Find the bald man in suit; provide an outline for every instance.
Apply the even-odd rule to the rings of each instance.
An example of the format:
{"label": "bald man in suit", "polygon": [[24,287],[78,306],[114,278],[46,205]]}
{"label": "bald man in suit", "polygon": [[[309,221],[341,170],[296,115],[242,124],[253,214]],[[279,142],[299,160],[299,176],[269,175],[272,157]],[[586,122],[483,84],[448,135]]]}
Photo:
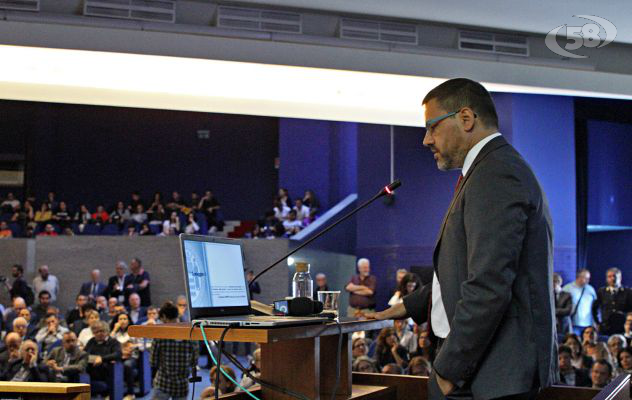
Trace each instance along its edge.
{"label": "bald man in suit", "polygon": [[498,118],[491,96],[479,83],[463,78],[447,81],[432,90],[424,99],[426,128],[423,144],[431,150],[440,170],[461,169],[455,193],[441,226],[433,257],[434,271],[433,282],[403,299],[403,303],[373,315],[377,319],[411,317],[418,323],[429,322],[438,349],[428,387],[429,399],[534,399],[540,389],[550,385],[558,379],[554,302],[552,282],[552,225],[546,198],[532,170],[526,162],[498,131]]}

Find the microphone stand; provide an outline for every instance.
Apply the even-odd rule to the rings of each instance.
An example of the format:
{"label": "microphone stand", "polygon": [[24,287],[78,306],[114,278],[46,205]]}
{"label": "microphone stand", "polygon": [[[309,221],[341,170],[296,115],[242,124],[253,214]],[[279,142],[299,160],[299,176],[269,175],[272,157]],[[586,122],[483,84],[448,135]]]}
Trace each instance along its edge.
{"label": "microphone stand", "polygon": [[396,180],[380,190],[378,193],[344,216],[302,244],[267,267],[256,275],[249,283],[250,285],[254,282],[262,275],[284,260],[297,252],[341,223],[379,198],[385,195],[392,195],[393,191],[398,187],[401,186],[401,181]]}

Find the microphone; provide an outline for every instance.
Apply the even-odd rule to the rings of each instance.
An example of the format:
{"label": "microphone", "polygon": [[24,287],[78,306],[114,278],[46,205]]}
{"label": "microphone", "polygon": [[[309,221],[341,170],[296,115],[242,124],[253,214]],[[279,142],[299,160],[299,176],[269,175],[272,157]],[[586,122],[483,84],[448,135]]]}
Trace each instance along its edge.
{"label": "microphone", "polygon": [[336,221],[331,225],[320,232],[313,237],[302,244],[279,259],[264,269],[256,275],[254,277],[249,284],[251,284],[257,280],[262,275],[287,258],[300,250],[330,230],[376,200],[386,195],[389,196],[393,194],[395,189],[401,186],[401,180],[395,180],[380,190],[377,194],[347,214]]}

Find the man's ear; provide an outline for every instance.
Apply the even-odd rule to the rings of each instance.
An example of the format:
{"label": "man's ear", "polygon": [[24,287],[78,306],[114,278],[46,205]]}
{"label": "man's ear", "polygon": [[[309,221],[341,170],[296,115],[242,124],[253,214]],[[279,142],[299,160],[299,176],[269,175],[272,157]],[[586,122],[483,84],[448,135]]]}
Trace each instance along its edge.
{"label": "man's ear", "polygon": [[475,113],[470,107],[465,107],[459,112],[458,117],[463,127],[466,132],[471,133],[474,129],[477,117]]}

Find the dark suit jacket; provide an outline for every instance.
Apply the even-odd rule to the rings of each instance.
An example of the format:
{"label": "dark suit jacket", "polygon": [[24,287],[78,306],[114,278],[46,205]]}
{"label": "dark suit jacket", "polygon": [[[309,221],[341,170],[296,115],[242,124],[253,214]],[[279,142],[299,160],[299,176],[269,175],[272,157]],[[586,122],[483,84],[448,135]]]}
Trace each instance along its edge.
{"label": "dark suit jacket", "polygon": [[[587,371],[582,369],[573,368],[575,376],[575,382],[574,387],[592,387],[592,382],[589,376]],[[564,375],[560,375],[560,383],[566,385],[567,383]]]}
{"label": "dark suit jacket", "polygon": [[[115,286],[118,282],[118,277],[119,276],[115,275],[109,278],[106,290],[106,296],[109,300],[110,297],[116,297],[124,295],[124,288],[120,288],[123,290],[115,290]],[[125,281],[126,275],[123,281]]]}
{"label": "dark suit jacket", "polygon": [[573,307],[571,294],[565,291],[561,291],[558,296],[555,302],[556,315],[557,323],[557,332],[560,334],[564,334],[568,333],[572,331],[572,322],[570,316]]}
{"label": "dark suit jacket", "polygon": [[[479,153],[457,190],[445,216],[434,251],[433,262],[440,283],[442,299],[451,329],[436,357],[433,367],[438,374],[461,388],[470,388],[475,399],[487,399],[529,392],[536,381],[541,388],[549,386],[558,379],[554,302],[552,284],[553,262],[552,226],[546,199],[536,178],[527,163],[502,136],[488,142]],[[404,298],[405,310],[419,323],[427,320],[432,284]]]}
{"label": "dark suit jacket", "polygon": [[[81,285],[81,286],[79,294],[83,295],[88,296],[91,294],[92,282],[86,282]],[[106,285],[100,282],[97,285],[96,289],[97,295],[96,293],[95,297],[104,295],[106,291],[107,287]]]}
{"label": "dark suit jacket", "polygon": [[[147,320],[147,308],[141,306],[138,311],[138,316],[136,321],[130,321],[131,324],[140,324],[145,321]],[[131,313],[132,309],[128,306],[127,311],[130,317],[130,319],[132,318]]]}
{"label": "dark suit jacket", "polygon": [[625,315],[632,310],[632,291],[627,288],[620,287],[613,293],[607,290],[607,287],[602,287],[597,290],[597,299],[593,302],[592,309],[594,319],[600,326],[600,333],[607,335],[624,332]]}

